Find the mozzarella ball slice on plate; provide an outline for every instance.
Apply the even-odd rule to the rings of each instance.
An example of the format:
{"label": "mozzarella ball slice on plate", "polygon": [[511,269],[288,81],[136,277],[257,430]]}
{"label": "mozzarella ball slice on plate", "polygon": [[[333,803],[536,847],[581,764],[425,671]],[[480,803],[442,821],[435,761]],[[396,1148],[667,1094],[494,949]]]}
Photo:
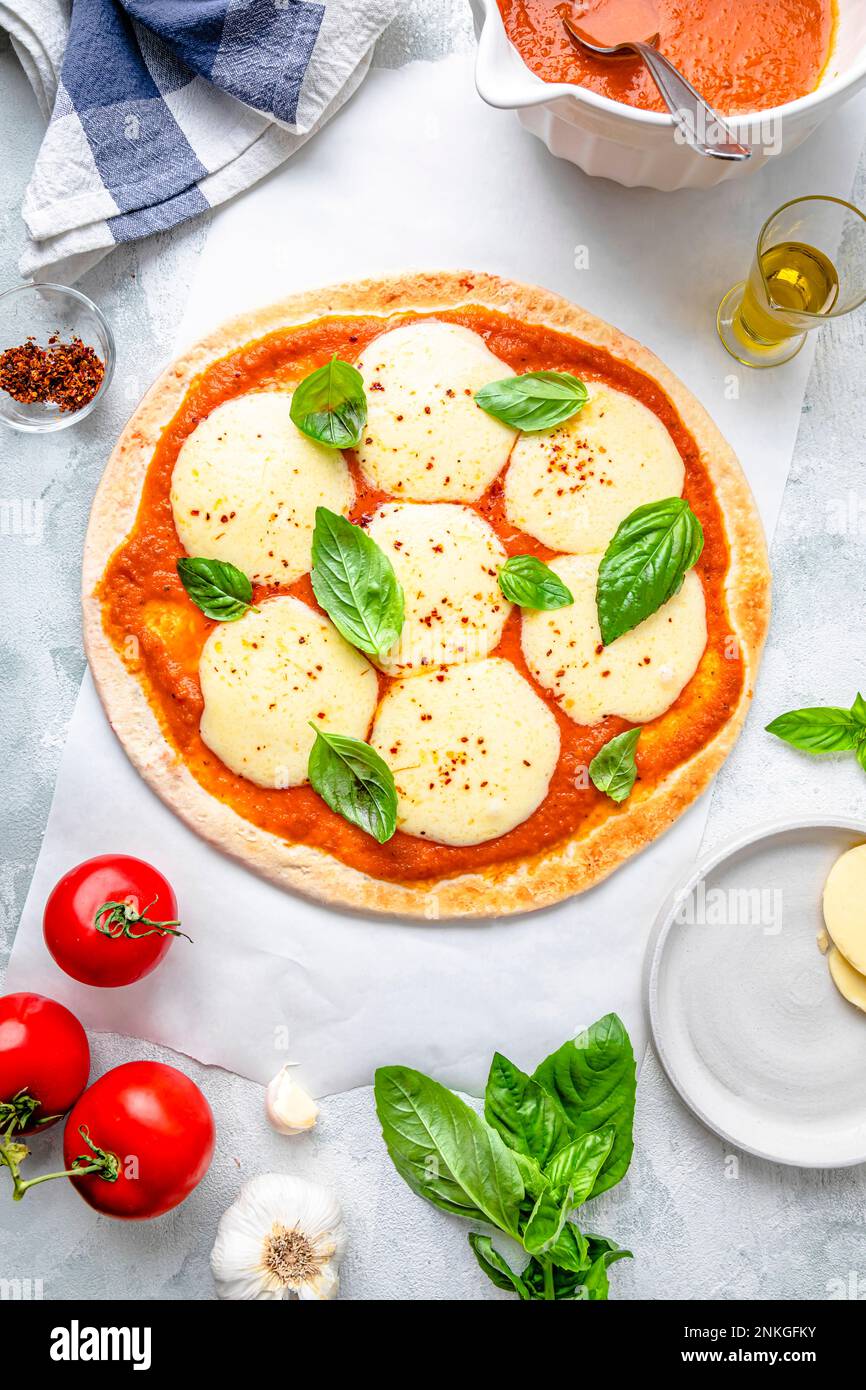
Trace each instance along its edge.
{"label": "mozzarella ball slice on plate", "polygon": [[825,924],[833,943],[856,971],[866,974],[866,843],[848,851],[837,860],[828,877],[823,894],[823,909]]}
{"label": "mozzarella ball slice on plate", "polygon": [[310,569],[312,537],[316,509],[319,504],[339,513],[347,513],[354,497],[353,484],[343,454],[313,442],[299,431],[290,418],[291,394],[285,390],[249,394],[229,400],[214,409],[195,429],[181,448],[172,476],[171,501],[176,529],[187,554],[231,562],[257,583],[291,583]]}
{"label": "mozzarella ball slice on plate", "polygon": [[420,674],[432,667],[477,660],[488,655],[498,644],[511,607],[499,588],[497,574],[508,558],[494,530],[475,511],[459,505],[398,503],[382,505],[373,518],[367,532],[389,558],[404,592],[405,616],[400,642],[377,664],[393,677]]}
{"label": "mozzarella ball slice on plate", "polygon": [[304,603],[290,596],[277,596],[262,603],[258,612],[250,610],[236,622],[216,625],[204,644],[199,669],[204,706],[199,729],[204,742],[232,771],[265,788],[288,788],[306,782],[308,757],[315,737],[310,721],[339,734],[366,739],[378,699],[378,677],[363,656],[343,640],[331,623]]}
{"label": "mozzarella ball slice on plate", "polygon": [[393,683],[380,705],[370,741],[393,771],[398,794],[398,828],[410,835],[456,846],[477,844],[502,836],[527,819],[543,801],[560,752],[559,730],[554,715],[510,662],[496,657]]}
{"label": "mozzarella ball slice on plate", "polygon": [[508,520],[552,549],[574,553],[604,551],[621,521],[640,505],[681,494],[684,482],[684,464],[668,431],[655,414],[631,395],[594,383],[589,386],[590,400],[576,416],[551,431],[521,435],[514,447],[505,481],[505,498]]}
{"label": "mozzarella ball slice on plate", "polygon": [[866,1012],[866,977],[854,968],[841,952],[836,947],[832,947],[828,955],[828,967],[834,983],[843,997],[862,1011]]}
{"label": "mozzarella ball slice on plate", "polygon": [[363,472],[375,486],[398,497],[421,501],[473,501],[479,499],[507,461],[516,433],[483,411],[474,403],[474,392],[482,386],[515,374],[512,369],[492,354],[480,336],[462,326],[427,320],[391,330],[371,341],[356,363],[364,381],[369,414],[357,453]]}
{"label": "mozzarella ball slice on plate", "polygon": [[524,612],[522,616],[522,647],[529,669],[541,685],[555,695],[565,713],[578,724],[593,725],[609,715],[618,715],[632,723],[646,723],[666,712],[698,668],[707,640],[705,601],[701,580],[690,570],[679,593],[637,627],[606,647],[602,645],[596,605],[596,590],[600,556],[559,556],[550,564],[574,596],[574,604],[551,612]]}

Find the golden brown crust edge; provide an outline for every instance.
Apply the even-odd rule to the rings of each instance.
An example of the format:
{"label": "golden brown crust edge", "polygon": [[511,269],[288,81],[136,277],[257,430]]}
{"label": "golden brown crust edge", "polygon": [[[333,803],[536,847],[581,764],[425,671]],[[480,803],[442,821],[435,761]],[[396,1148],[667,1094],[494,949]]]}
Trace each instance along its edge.
{"label": "golden brown crust edge", "polygon": [[[547,290],[472,272],[444,271],[349,283],[303,293],[235,318],[189,349],[162,374],[141,402],[116,445],[95,495],[84,550],[83,595],[85,648],[96,685],[110,721],[133,764],[156,793],[200,836],[281,886],[342,908],[430,919],[495,916],[543,908],[594,885],[663,832],[704,791],[736,741],[750,702],[769,619],[770,573],[761,523],[748,484],[732,451],[697,399],[652,352],[601,320]],[[194,377],[220,357],[267,332],[335,314],[396,314],[404,311],[445,309],[473,303],[566,332],[607,350],[646,373],[664,389],[698,445],[722,508],[731,558],[726,588],[732,635],[738,642],[745,669],[742,694],[726,725],[693,757],[652,788],[640,789],[595,829],[531,858],[438,882],[405,885],[372,878],[311,847],[290,844],[248,822],[201,787],[166,740],[138,678],[125,665],[105,633],[96,589],[110,557],[134,524],[146,471],[161,431],[174,414]]]}

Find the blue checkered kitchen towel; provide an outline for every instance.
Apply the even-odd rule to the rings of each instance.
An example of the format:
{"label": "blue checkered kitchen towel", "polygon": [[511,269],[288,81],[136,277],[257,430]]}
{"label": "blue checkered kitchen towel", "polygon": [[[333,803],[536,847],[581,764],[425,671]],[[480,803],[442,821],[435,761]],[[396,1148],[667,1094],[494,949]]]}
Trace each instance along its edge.
{"label": "blue checkered kitchen towel", "polygon": [[0,26],[7,29],[49,123],[21,209],[29,236],[19,269],[26,278],[74,280],[115,246],[173,226],[234,196],[284,161],[338,109],[364,78],[375,40],[400,7],[397,0],[105,0],[0,0]]}

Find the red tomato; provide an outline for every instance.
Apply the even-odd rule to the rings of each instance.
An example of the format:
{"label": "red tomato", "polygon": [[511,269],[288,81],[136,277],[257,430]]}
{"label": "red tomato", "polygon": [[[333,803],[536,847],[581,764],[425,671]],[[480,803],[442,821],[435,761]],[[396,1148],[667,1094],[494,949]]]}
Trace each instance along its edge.
{"label": "red tomato", "polygon": [[46,904],[43,924],[46,946],[58,965],[73,978],[91,986],[114,987],[129,984],[149,974],[168,951],[177,932],[177,903],[170,884],[154,867],[134,857],[107,854],[85,862],[70,871],[57,883]]}
{"label": "red tomato", "polygon": [[[0,997],[0,1128],[5,1134],[16,1114],[20,1119],[13,1132],[15,1136],[34,1134],[47,1128],[69,1110],[86,1086],[90,1068],[89,1044],[82,1025],[64,1005],[37,994],[17,993]],[[53,1118],[43,1124],[38,1122],[49,1116]]]}
{"label": "red tomato", "polygon": [[83,1162],[102,1162],[105,1171],[118,1174],[113,1182],[96,1172],[70,1180],[87,1203],[99,1211],[118,1218],[139,1219],[160,1216],[186,1199],[207,1172],[214,1151],[215,1131],[211,1107],[195,1083],[173,1066],[140,1060],[119,1066],[104,1074],[84,1093],[68,1117],[64,1133],[64,1157],[66,1169]]}

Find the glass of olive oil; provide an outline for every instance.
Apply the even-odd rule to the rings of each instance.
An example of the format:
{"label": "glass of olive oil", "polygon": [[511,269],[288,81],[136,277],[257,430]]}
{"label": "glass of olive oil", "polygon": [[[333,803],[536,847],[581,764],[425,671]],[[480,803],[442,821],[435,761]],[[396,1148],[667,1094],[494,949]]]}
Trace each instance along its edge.
{"label": "glass of olive oil", "polygon": [[823,196],[808,196],[789,201],[770,216],[761,229],[748,279],[732,288],[720,303],[716,325],[723,345],[732,356],[749,367],[772,367],[790,360],[802,347],[807,331],[844,314],[866,302],[866,214],[844,200]]}

